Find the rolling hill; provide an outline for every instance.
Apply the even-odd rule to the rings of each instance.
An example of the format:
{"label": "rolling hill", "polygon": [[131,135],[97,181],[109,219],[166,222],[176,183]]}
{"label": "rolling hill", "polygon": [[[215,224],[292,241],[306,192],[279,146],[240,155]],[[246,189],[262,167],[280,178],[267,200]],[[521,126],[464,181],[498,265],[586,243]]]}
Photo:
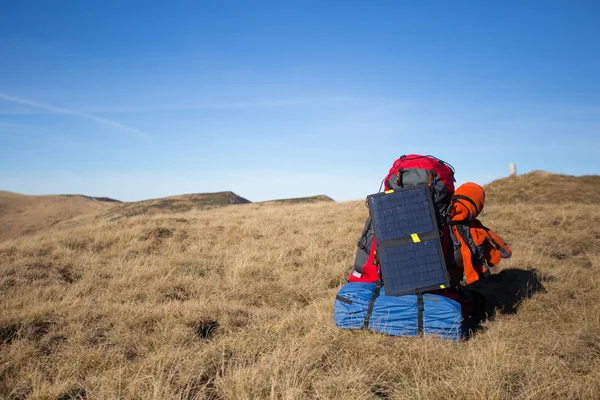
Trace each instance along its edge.
{"label": "rolling hill", "polygon": [[88,217],[106,212],[119,203],[111,199],[106,200],[76,195],[64,195],[30,196],[0,190],[0,242],[6,239],[39,231],[63,222],[75,219]]}
{"label": "rolling hill", "polygon": [[[178,213],[195,209],[204,210],[230,205],[248,204],[250,201],[230,191],[211,193],[204,193],[188,194],[134,202],[124,202],[106,197],[94,197],[82,195],[62,195],[32,196],[3,191],[0,192],[0,241],[24,235],[31,234],[57,224],[65,224],[76,223],[80,219],[86,220],[104,217],[109,217],[113,219],[143,215],[154,215],[162,213]],[[259,203],[264,204],[310,203],[333,200],[325,195],[308,197],[276,200]]]}
{"label": "rolling hill", "polygon": [[333,199],[325,195],[318,195],[314,196],[297,198],[279,199],[260,202],[260,203],[265,204],[292,204],[305,203],[328,202],[334,202]]}
{"label": "rolling hill", "polygon": [[230,191],[225,192],[191,194],[181,195],[162,198],[128,203],[124,203],[119,207],[112,210],[111,215],[116,216],[125,216],[129,217],[137,215],[188,211],[195,208],[200,209],[205,209],[219,207],[236,204],[247,204],[252,202]]}
{"label": "rolling hill", "polygon": [[582,176],[574,176],[550,173],[543,171],[534,171],[527,174],[500,179],[485,185],[486,195],[486,200],[493,204],[527,203],[550,204],[562,204],[573,202],[588,204],[600,204],[600,176],[596,175]]}

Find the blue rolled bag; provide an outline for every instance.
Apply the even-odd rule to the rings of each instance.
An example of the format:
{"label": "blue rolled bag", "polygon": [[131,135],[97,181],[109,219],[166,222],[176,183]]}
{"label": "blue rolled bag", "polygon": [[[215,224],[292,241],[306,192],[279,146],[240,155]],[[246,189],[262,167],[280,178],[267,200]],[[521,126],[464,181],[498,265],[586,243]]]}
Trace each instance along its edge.
{"label": "blue rolled bag", "polygon": [[343,329],[367,329],[393,336],[416,336],[420,334],[437,336],[448,340],[459,341],[465,332],[462,323],[463,319],[460,303],[448,297],[432,293],[409,294],[400,296],[386,296],[385,287],[381,282],[372,283],[356,282],[349,282],[342,286],[336,297],[334,308],[334,319],[337,327]]}

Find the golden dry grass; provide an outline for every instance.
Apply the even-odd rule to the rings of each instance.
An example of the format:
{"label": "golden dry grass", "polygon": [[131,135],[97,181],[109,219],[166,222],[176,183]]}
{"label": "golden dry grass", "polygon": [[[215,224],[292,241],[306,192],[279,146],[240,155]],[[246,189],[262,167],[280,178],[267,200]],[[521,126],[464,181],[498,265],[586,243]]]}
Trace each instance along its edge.
{"label": "golden dry grass", "polygon": [[86,219],[95,215],[104,213],[118,204],[112,202],[98,201],[81,196],[63,196],[59,195],[33,196],[24,195],[10,192],[0,191],[0,242],[7,239],[26,234],[30,234],[55,225],[65,223],[70,224],[75,219]]}
{"label": "golden dry grass", "polygon": [[[518,204],[486,207],[483,219],[512,245],[514,255],[483,288],[496,304],[507,303],[504,312],[498,311],[472,339],[457,344],[433,338],[396,338],[365,331],[341,331],[334,326],[332,312],[334,296],[347,277],[367,211],[362,202],[283,205],[249,204],[213,209],[92,221],[49,229],[0,244],[0,398],[63,399],[71,398],[122,399],[374,399],[600,399],[600,209],[597,204]],[[545,286],[525,288],[519,278],[524,274]]]}

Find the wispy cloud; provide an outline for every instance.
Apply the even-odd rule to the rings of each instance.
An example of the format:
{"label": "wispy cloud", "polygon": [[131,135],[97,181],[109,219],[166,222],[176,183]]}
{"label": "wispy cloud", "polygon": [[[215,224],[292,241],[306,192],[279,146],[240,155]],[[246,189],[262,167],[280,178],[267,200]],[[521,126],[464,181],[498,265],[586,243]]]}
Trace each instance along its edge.
{"label": "wispy cloud", "polygon": [[359,99],[349,96],[330,96],[328,97],[316,97],[294,98],[272,99],[259,99],[243,101],[218,101],[194,103],[175,104],[143,105],[112,107],[98,107],[87,109],[86,111],[97,113],[124,113],[154,111],[175,111],[198,110],[233,109],[280,108],[302,106],[324,105],[331,106],[359,101]]}
{"label": "wispy cloud", "polygon": [[[169,111],[206,110],[249,109],[302,107],[303,106],[332,106],[343,105],[351,103],[358,103],[364,100],[351,96],[323,96],[321,97],[308,97],[292,98],[270,99],[260,99],[233,101],[221,101],[217,100],[193,103],[130,105],[104,107],[100,106],[93,106],[84,108],[78,111],[87,114],[135,113],[140,112]],[[14,109],[12,110],[0,110],[0,114],[21,115],[32,114],[32,110],[20,109]],[[53,112],[51,109],[39,109],[34,113],[42,113]]]}
{"label": "wispy cloud", "polygon": [[96,116],[88,113],[74,110],[46,103],[42,103],[37,101],[8,95],[0,92],[0,99],[8,101],[13,103],[25,105],[48,111],[55,114],[65,114],[72,115],[87,119],[102,125],[126,132],[132,133],[144,139],[150,139],[150,135],[138,129],[125,125],[113,120]]}

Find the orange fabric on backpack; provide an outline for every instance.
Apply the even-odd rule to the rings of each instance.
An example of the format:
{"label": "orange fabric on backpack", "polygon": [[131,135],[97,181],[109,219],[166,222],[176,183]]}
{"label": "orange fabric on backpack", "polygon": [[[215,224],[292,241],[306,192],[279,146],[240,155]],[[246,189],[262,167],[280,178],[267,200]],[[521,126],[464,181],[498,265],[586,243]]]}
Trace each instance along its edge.
{"label": "orange fabric on backpack", "polygon": [[455,222],[463,222],[470,221],[476,218],[483,209],[485,201],[485,190],[479,185],[472,182],[467,182],[459,187],[452,198],[451,211],[451,219]]}
{"label": "orange fabric on backpack", "polygon": [[[508,245],[493,231],[484,226],[476,217],[482,211],[485,198],[484,189],[479,185],[470,182],[460,186],[456,191],[450,206],[451,225],[453,236],[459,241],[465,279],[468,285],[480,279],[481,275],[489,274],[489,268],[498,265],[503,258],[511,258],[512,252]],[[477,258],[468,242],[468,237],[463,237],[458,225],[467,226],[470,239],[480,252],[485,260]]]}

